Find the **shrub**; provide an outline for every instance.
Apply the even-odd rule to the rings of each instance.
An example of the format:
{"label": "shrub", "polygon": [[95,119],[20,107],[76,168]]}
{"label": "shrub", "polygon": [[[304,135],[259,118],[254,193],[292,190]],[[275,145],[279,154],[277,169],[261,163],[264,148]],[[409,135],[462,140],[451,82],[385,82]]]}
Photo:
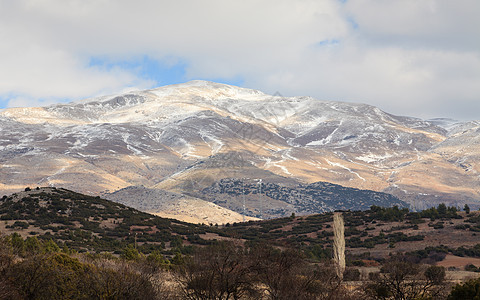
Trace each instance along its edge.
{"label": "shrub", "polygon": [[448,300],[473,300],[478,299],[478,295],[480,294],[480,278],[475,278],[477,279],[472,279],[462,284],[458,284],[454,286],[449,296],[448,295]]}
{"label": "shrub", "polygon": [[479,268],[472,264],[467,264],[464,269],[466,270],[464,271],[476,272],[480,272]]}
{"label": "shrub", "polygon": [[356,268],[346,268],[345,272],[344,273],[344,278],[342,278],[346,281],[359,281],[360,279],[360,271]]}

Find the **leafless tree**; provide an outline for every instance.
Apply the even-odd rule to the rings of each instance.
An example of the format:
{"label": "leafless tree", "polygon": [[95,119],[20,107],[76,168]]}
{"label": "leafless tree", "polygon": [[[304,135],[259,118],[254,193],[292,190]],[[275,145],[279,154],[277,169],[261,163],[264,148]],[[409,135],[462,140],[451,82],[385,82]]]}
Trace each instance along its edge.
{"label": "leafless tree", "polygon": [[253,268],[256,275],[256,280],[260,285],[264,287],[264,294],[269,299],[334,299],[343,300],[350,299],[348,293],[341,285],[341,281],[337,275],[334,265],[328,263],[322,264],[314,264],[307,262],[300,252],[292,249],[281,250],[268,246],[263,246],[252,249],[250,253],[254,259],[255,263]]}
{"label": "leafless tree", "polygon": [[153,284],[153,275],[141,269],[133,262],[128,262],[121,260],[103,259],[92,260],[92,271],[87,275],[91,278],[85,281],[91,285],[84,288],[89,290],[92,297],[100,299],[103,297],[110,299],[158,299],[160,298]]}
{"label": "leafless tree", "polygon": [[370,299],[392,299],[399,300],[422,299],[446,299],[448,287],[445,281],[445,271],[443,267],[433,266],[428,267],[416,264],[410,262],[393,260],[384,264],[380,272],[371,274],[371,280],[365,287],[365,291]]}
{"label": "leafless tree", "polygon": [[178,274],[178,279],[182,286],[183,294],[185,299],[215,299],[219,300],[236,299],[240,299],[247,296],[253,296],[255,293],[254,284],[249,276],[250,272],[250,266],[243,249],[235,246],[231,243],[227,242],[197,250],[193,256],[181,269]]}

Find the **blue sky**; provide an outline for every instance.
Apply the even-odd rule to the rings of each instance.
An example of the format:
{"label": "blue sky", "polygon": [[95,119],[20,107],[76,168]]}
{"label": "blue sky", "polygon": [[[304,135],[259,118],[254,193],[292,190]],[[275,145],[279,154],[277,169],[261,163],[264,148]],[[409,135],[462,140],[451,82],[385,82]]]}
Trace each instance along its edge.
{"label": "blue sky", "polygon": [[[120,69],[125,70],[132,74],[150,83],[147,87],[155,87],[173,84],[183,83],[189,80],[186,75],[186,70],[188,63],[179,61],[172,63],[167,63],[161,60],[153,59],[146,55],[122,60],[112,60],[107,57],[91,57],[88,63],[88,68],[94,68],[109,72]],[[236,78],[218,78],[213,77],[201,79],[222,83],[239,86],[243,86],[243,80]],[[40,104],[67,102],[77,99],[66,97],[53,97],[52,99],[44,98],[37,98],[34,100]],[[0,108],[7,108],[9,101],[24,96],[21,94],[5,94],[0,97]]]}
{"label": "blue sky", "polygon": [[109,70],[116,68],[126,69],[140,77],[153,81],[155,85],[166,85],[184,82],[186,80],[185,75],[186,63],[179,62],[172,65],[168,65],[157,60],[151,58],[146,55],[128,60],[112,61],[104,57],[93,57],[90,59],[89,66]]}
{"label": "blue sky", "polygon": [[0,38],[5,42],[0,49],[0,107],[39,106],[138,89],[145,89],[197,79],[208,80],[257,89],[269,93],[280,92],[283,96],[306,95],[320,99],[368,103],[393,114],[423,117],[448,117],[465,120],[480,118],[480,40],[472,37],[480,36],[480,2],[475,0],[454,1],[420,0],[361,0],[351,1],[325,0],[205,1],[188,0],[172,2],[147,0],[132,1],[56,0],[32,1],[23,0],[15,1],[0,0]]}
{"label": "blue sky", "polygon": [[[117,68],[125,69],[139,77],[151,81],[153,87],[182,83],[189,80],[186,75],[186,70],[188,67],[188,62],[177,61],[174,63],[166,63],[161,60],[157,60],[145,55],[139,57],[135,57],[131,59],[113,61],[104,57],[91,57],[89,64],[90,67],[96,67],[107,70],[111,70]],[[217,78],[201,78],[203,79],[227,84],[240,86],[243,85],[243,80],[236,78],[229,79]]]}

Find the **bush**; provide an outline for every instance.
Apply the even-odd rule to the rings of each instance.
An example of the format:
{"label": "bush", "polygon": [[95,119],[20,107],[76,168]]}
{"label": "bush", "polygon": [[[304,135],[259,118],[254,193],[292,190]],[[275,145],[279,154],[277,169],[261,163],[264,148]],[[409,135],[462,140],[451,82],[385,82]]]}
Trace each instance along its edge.
{"label": "bush", "polygon": [[479,268],[472,264],[467,264],[464,269],[466,270],[464,271],[476,272],[480,272]]}
{"label": "bush", "polygon": [[82,264],[77,260],[65,254],[59,253],[51,255],[34,255],[14,265],[10,270],[8,276],[11,280],[11,284],[17,287],[21,294],[28,299],[69,299],[82,294],[82,281],[90,273],[88,267]]}
{"label": "bush", "polygon": [[454,286],[449,296],[448,295],[448,300],[473,300],[478,299],[478,295],[480,295],[480,278],[475,278],[477,279],[472,279],[462,284],[458,284]]}
{"label": "bush", "polygon": [[360,279],[360,271],[356,268],[347,268],[344,273],[344,278],[342,278],[346,281],[359,281]]}
{"label": "bush", "polygon": [[14,228],[27,229],[29,226],[30,225],[26,222],[22,221],[15,221],[13,225],[7,227]]}
{"label": "bush", "polygon": [[[11,262],[7,271],[1,272],[2,255],[0,253],[0,299],[130,299],[159,299],[157,294],[147,274],[135,269],[132,264],[105,260],[95,261],[91,264],[82,262],[66,253],[35,254],[15,263]],[[2,297],[2,290],[6,285],[10,290],[10,297]]]}

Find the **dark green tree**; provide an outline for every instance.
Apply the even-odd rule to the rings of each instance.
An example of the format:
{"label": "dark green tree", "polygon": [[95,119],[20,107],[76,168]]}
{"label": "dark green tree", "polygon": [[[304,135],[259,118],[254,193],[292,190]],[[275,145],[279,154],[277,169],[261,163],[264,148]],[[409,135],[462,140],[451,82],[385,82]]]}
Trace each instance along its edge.
{"label": "dark green tree", "polygon": [[135,246],[129,245],[123,250],[123,252],[121,256],[123,259],[133,261],[137,260],[140,258],[140,254],[136,248],[133,247]]}
{"label": "dark green tree", "polygon": [[442,203],[438,205],[437,210],[440,216],[443,217],[446,215],[447,211],[447,206],[443,203]]}
{"label": "dark green tree", "polygon": [[449,296],[448,295],[448,300],[476,300],[480,299],[480,278],[475,278],[477,279],[472,279],[462,284],[458,284],[454,286]]}

